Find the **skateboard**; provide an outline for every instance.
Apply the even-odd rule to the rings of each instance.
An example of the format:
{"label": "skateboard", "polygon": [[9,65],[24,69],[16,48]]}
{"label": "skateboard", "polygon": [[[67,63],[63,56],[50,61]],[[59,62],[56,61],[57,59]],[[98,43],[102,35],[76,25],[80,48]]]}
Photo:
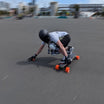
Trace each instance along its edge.
{"label": "skateboard", "polygon": [[59,71],[60,70],[64,70],[64,72],[69,73],[70,71],[70,67],[69,66],[73,60],[79,60],[80,58],[81,57],[72,53],[69,57],[70,62],[67,64],[59,63],[59,64],[55,66],[55,70]]}

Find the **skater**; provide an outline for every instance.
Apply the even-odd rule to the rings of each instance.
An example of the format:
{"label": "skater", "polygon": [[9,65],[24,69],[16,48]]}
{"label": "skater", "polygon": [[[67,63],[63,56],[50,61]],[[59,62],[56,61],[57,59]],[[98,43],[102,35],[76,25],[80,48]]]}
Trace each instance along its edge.
{"label": "skater", "polygon": [[61,61],[63,63],[67,64],[71,61],[67,58],[69,58],[70,50],[71,49],[73,49],[73,47],[69,46],[68,45],[71,40],[71,38],[69,34],[70,33],[68,33],[64,31],[58,31],[48,32],[47,30],[43,29],[44,30],[40,30],[39,35],[39,36],[42,41],[42,43],[40,47],[37,52],[38,53],[35,53],[32,57],[28,58],[28,61],[35,61],[36,58],[43,49],[46,44],[48,44],[48,53],[55,54],[61,53],[64,57],[63,58]]}

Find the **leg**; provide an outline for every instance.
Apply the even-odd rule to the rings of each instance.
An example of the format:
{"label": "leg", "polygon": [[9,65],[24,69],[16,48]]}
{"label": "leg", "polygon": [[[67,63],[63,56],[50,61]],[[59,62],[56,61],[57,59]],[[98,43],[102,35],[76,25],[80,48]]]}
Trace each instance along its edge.
{"label": "leg", "polygon": [[[66,51],[68,51],[69,46],[68,45],[71,40],[70,36],[68,35],[67,35],[61,40],[60,40],[64,47],[65,47]],[[61,63],[64,63],[65,61],[65,55],[61,61]],[[61,51],[61,50],[58,51],[62,54],[63,54]]]}

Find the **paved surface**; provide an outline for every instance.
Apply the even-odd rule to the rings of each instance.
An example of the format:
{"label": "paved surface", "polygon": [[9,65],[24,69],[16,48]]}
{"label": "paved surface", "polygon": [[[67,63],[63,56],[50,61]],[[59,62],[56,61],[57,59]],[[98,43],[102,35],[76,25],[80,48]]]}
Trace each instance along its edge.
{"label": "paved surface", "polygon": [[[17,20],[12,19],[0,20],[0,104],[104,104],[104,58],[103,56],[104,52],[104,20],[78,19],[79,20],[69,19],[47,19],[49,18],[39,19],[28,18],[21,20]],[[67,74],[63,72],[55,72],[54,67],[59,61],[62,57],[61,55],[55,56],[47,55],[47,46],[39,56],[35,63],[26,63],[26,59],[35,53],[40,45],[41,41],[38,37],[39,30],[44,28],[48,29],[50,31],[61,30],[68,31],[71,35],[72,39],[71,43],[75,48],[75,52],[82,58],[78,61],[75,61],[70,65],[71,69],[71,73]]]}

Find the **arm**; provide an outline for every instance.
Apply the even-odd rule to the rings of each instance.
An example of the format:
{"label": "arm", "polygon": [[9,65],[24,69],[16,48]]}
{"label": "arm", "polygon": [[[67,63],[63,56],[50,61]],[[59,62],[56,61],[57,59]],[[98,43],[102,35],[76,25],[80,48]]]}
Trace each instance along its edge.
{"label": "arm", "polygon": [[38,50],[37,53],[36,53],[32,56],[29,58],[28,59],[29,63],[31,61],[35,61],[35,60],[37,56],[42,50],[44,48],[45,44],[42,44]]}
{"label": "arm", "polygon": [[63,55],[67,57],[68,55],[63,45],[59,39],[56,44],[60,47],[60,51]]}
{"label": "arm", "polygon": [[36,54],[37,55],[41,52],[45,45],[46,44],[42,44],[38,50]]}

